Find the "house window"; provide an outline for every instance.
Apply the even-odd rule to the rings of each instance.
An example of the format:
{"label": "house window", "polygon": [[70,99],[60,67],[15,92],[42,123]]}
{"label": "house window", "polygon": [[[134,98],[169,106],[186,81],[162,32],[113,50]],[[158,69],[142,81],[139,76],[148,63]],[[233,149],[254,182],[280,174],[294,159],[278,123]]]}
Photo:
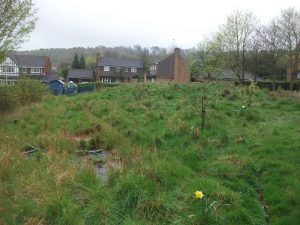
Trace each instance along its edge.
{"label": "house window", "polygon": [[300,79],[300,71],[297,75],[297,79]]}
{"label": "house window", "polygon": [[12,66],[7,66],[3,68],[3,72],[8,73],[15,73],[15,68]]}
{"label": "house window", "polygon": [[110,67],[108,66],[104,66],[104,71],[110,71]]}
{"label": "house window", "polygon": [[103,82],[104,80],[104,83],[111,83],[111,78],[104,78]]}
{"label": "house window", "polygon": [[25,74],[27,73],[27,68],[23,67],[22,69],[22,73]]}
{"label": "house window", "polygon": [[31,68],[31,73],[32,73],[36,74],[41,73],[41,68]]}
{"label": "house window", "polygon": [[156,70],[156,65],[151,65],[150,68],[150,70]]}
{"label": "house window", "polygon": [[121,71],[121,67],[116,67],[116,71],[119,72]]}
{"label": "house window", "polygon": [[128,72],[129,71],[128,68],[124,68],[124,72]]}
{"label": "house window", "polygon": [[133,67],[131,67],[131,73],[136,73],[137,72],[137,68]]}

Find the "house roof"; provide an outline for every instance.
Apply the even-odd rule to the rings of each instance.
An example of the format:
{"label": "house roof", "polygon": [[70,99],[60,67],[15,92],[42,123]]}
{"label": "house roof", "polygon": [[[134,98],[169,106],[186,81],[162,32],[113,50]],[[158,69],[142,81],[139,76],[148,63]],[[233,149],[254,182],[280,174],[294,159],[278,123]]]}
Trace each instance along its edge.
{"label": "house roof", "polygon": [[128,59],[114,58],[99,58],[97,64],[97,66],[105,66],[122,67],[130,67],[143,68],[143,61],[141,60],[132,60]]}
{"label": "house roof", "polygon": [[[237,77],[234,75],[233,71],[229,70],[224,70],[218,77],[218,78],[226,80],[237,80]],[[254,77],[255,75],[249,72],[245,72],[244,77],[245,80],[254,80]],[[257,76],[256,78],[257,80],[261,80],[261,78]]]}
{"label": "house roof", "polygon": [[61,78],[57,73],[49,73],[45,75],[32,75],[30,76],[26,75],[26,77],[28,77],[32,79],[37,80],[43,83],[48,83],[54,80],[63,80],[62,76]]}
{"label": "house roof", "polygon": [[89,70],[79,69],[73,69],[69,70],[68,74],[68,78],[86,79],[92,79],[93,77],[93,72]]}
{"label": "house roof", "polygon": [[18,66],[23,67],[35,67],[39,68],[44,67],[47,62],[49,59],[49,57],[47,56],[43,56],[25,55],[10,55],[11,60],[15,62]]}
{"label": "house roof", "polygon": [[58,82],[63,85],[66,84],[61,80],[55,79],[51,81],[48,83]]}
{"label": "house roof", "polygon": [[175,55],[175,51],[178,51],[179,55],[181,56],[179,57],[186,57],[184,52],[183,50],[179,48],[175,48],[174,51],[174,52],[164,56],[161,58],[151,62],[150,65],[158,65],[161,61],[165,60],[171,56]]}

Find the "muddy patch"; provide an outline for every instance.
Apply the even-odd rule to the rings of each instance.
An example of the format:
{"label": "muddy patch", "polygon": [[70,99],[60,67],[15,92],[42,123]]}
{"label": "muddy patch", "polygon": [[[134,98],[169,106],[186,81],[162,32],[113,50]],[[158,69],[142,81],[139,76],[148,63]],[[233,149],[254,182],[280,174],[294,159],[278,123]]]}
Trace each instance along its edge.
{"label": "muddy patch", "polygon": [[95,172],[97,176],[104,184],[108,184],[109,178],[109,174],[112,170],[116,170],[121,168],[120,158],[119,158],[116,150],[112,150],[96,149],[97,150],[79,151],[78,150],[78,154],[83,157],[87,159],[89,160],[87,161],[92,161]]}

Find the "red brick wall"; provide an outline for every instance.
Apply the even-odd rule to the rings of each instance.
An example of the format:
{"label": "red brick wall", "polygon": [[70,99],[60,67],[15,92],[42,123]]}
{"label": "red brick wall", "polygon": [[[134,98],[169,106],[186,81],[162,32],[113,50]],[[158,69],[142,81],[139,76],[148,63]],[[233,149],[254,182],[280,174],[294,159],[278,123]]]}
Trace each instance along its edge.
{"label": "red brick wall", "polygon": [[51,72],[51,66],[52,68],[51,63],[49,57],[47,57],[47,61],[45,65],[43,70],[43,74],[46,74]]}
{"label": "red brick wall", "polygon": [[185,57],[180,53],[180,49],[179,48],[175,48],[174,51],[175,56],[174,65],[174,82],[189,82],[190,80],[190,73],[187,61]]}

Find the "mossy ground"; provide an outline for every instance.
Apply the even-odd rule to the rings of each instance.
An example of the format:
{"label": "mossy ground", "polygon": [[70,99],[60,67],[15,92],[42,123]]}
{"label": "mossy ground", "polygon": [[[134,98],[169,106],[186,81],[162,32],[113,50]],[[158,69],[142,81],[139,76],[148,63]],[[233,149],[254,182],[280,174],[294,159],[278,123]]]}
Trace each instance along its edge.
{"label": "mossy ground", "polygon": [[[254,102],[250,111],[246,112],[242,107],[244,100],[238,88],[227,84],[218,83],[210,88],[211,101],[208,108],[206,126],[203,131],[199,130],[200,124],[198,101],[195,93],[200,91],[200,84],[188,85],[174,84],[124,85],[111,88],[107,87],[97,92],[68,97],[48,97],[41,102],[25,106],[14,112],[3,116],[0,122],[0,223],[9,224],[124,224],[128,225],[139,224],[240,224],[297,224],[300,220],[300,152],[300,98],[275,95],[271,96],[268,92],[258,90],[254,97]],[[75,152],[82,148],[95,148],[114,149],[120,159],[121,168],[110,171],[109,184],[103,184],[96,175],[92,163],[83,161]],[[218,201],[216,209],[209,217],[203,218],[200,214],[200,202],[192,195],[196,190],[203,191],[208,202]],[[24,154],[26,143],[48,151],[35,153],[30,158]],[[73,136],[88,135],[91,139],[86,143],[74,141]],[[150,101],[145,91],[146,87],[150,94]]]}

